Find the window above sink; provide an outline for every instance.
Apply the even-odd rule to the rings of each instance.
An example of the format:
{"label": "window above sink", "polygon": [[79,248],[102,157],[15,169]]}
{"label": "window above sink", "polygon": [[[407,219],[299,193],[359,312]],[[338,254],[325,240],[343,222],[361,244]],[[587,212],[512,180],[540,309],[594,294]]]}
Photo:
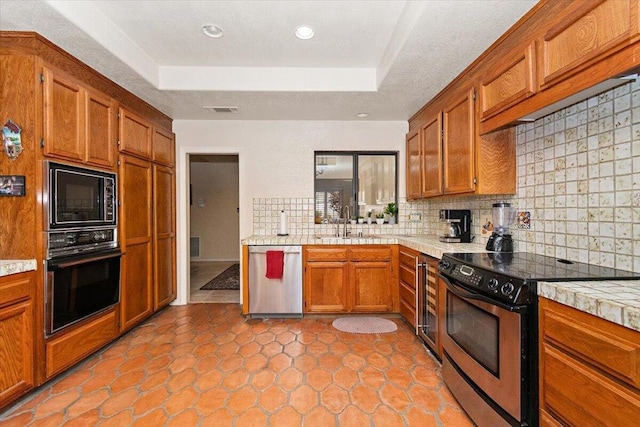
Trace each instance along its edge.
{"label": "window above sink", "polygon": [[366,220],[369,214],[383,213],[386,206],[390,203],[398,203],[397,197],[398,167],[398,152],[368,151],[316,151],[314,164],[315,172],[314,188],[315,192],[315,224],[334,223],[347,214],[343,207],[348,206],[350,217],[362,217]]}

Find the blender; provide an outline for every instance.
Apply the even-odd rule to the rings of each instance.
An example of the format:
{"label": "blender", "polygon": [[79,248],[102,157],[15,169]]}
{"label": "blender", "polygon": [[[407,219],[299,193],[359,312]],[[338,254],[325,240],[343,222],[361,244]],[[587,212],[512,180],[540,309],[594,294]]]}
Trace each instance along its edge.
{"label": "blender", "polygon": [[488,241],[486,247],[487,251],[504,252],[513,252],[513,242],[511,234],[509,232],[510,228],[514,222],[516,215],[516,209],[511,207],[510,203],[504,202],[498,202],[493,204],[492,205],[492,210],[493,232]]}

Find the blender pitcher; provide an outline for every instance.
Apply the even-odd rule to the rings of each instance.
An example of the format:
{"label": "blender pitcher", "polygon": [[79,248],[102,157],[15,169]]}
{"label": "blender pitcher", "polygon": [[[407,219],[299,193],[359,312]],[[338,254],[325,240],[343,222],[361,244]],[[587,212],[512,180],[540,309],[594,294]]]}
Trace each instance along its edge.
{"label": "blender pitcher", "polygon": [[486,249],[490,251],[503,252],[513,252],[513,242],[512,237],[509,231],[515,220],[516,214],[516,209],[511,207],[510,203],[506,202],[498,202],[493,204],[492,205],[492,218],[494,229],[492,234],[487,242]]}

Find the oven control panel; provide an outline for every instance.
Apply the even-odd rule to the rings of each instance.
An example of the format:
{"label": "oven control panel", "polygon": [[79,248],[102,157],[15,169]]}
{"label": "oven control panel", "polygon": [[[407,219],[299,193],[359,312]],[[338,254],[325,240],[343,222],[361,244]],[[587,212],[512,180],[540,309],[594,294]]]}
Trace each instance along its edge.
{"label": "oven control panel", "polygon": [[529,288],[525,281],[520,280],[516,280],[507,276],[475,267],[467,264],[459,263],[443,258],[439,265],[439,272],[454,284],[462,285],[470,291],[479,293],[496,300],[509,304],[526,304],[530,302]]}
{"label": "oven control panel", "polygon": [[62,231],[50,232],[47,237],[48,245],[48,259],[88,252],[94,252],[106,249],[111,249],[117,247],[117,233],[115,228],[104,228],[100,229],[73,231]]}

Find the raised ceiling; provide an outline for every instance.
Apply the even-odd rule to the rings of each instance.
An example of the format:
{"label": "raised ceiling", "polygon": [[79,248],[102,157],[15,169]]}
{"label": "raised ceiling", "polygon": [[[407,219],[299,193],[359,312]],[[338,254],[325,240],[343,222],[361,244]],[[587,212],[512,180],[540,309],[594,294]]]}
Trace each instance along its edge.
{"label": "raised ceiling", "polygon": [[[167,1],[54,1],[0,0],[0,30],[36,31],[175,119],[216,120],[406,120],[454,78],[537,2],[529,0],[367,1]],[[204,24],[215,24],[224,30],[223,38],[215,39],[204,36],[201,30]],[[299,25],[310,25],[316,33],[314,39],[303,41],[293,35]],[[209,106],[238,107],[238,113],[214,113]],[[355,117],[360,112],[370,113],[366,119]]]}

